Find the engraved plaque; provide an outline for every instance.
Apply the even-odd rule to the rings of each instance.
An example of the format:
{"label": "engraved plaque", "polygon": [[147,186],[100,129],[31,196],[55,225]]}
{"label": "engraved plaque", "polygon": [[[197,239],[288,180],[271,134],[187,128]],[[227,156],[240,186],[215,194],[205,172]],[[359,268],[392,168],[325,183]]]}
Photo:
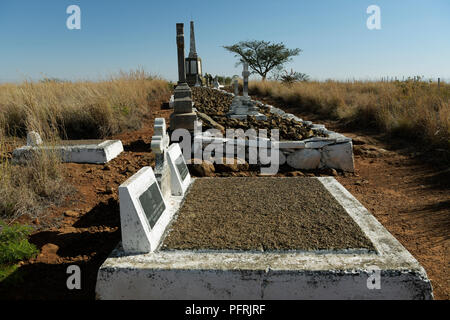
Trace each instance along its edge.
{"label": "engraved plaque", "polygon": [[159,191],[156,181],[145,191],[140,195],[139,200],[147,218],[152,229],[166,208],[160,191]]}
{"label": "engraved plaque", "polygon": [[176,159],[175,164],[177,169],[180,175],[182,181],[184,181],[188,173],[188,169],[186,165],[183,160],[183,156],[181,155]]}

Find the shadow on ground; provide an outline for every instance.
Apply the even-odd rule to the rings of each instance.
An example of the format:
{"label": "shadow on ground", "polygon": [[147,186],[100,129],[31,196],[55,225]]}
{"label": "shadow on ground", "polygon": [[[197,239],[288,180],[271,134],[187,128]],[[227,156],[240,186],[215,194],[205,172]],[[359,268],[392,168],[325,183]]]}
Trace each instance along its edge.
{"label": "shadow on ground", "polygon": [[[56,231],[44,231],[34,234],[29,240],[39,248],[41,253],[35,260],[21,266],[12,274],[0,283],[0,299],[7,299],[91,299],[95,299],[95,286],[98,269],[120,240],[120,219],[118,201],[111,198],[106,202],[100,203],[84,215],[70,227]],[[80,267],[81,273],[81,290],[69,290],[66,284],[68,277],[72,274],[67,274],[67,268],[71,265],[76,265]],[[48,248],[49,243],[54,248],[53,252],[48,253],[44,247]]]}

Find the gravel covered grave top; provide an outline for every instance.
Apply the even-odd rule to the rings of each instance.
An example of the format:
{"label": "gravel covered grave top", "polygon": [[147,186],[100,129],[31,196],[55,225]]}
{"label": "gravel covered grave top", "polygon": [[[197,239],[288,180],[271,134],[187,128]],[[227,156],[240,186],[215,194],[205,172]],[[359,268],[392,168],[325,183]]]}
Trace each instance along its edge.
{"label": "gravel covered grave top", "polygon": [[353,220],[319,181],[313,178],[285,178],[262,177],[258,178],[207,178],[197,179],[186,197],[185,201],[162,246],[163,250],[179,249],[188,250],[252,250],[261,251],[284,250],[332,250],[361,249],[374,250],[373,246]]}

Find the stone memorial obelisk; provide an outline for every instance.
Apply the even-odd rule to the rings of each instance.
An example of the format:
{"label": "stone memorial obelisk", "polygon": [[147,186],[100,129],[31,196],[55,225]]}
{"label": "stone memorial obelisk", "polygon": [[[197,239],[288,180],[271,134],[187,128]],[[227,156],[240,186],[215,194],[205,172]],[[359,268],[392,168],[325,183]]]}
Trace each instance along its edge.
{"label": "stone memorial obelisk", "polygon": [[184,39],[184,27],[183,23],[177,23],[176,26],[177,36],[176,36],[178,56],[178,71],[179,79],[178,84],[174,91],[174,111],[170,117],[170,130],[172,131],[183,128],[193,132],[197,118],[196,114],[192,108],[192,94],[191,90],[186,82]]}
{"label": "stone memorial obelisk", "polygon": [[195,86],[198,79],[202,74],[202,63],[201,59],[198,55],[196,49],[194,23],[192,20],[190,23],[190,49],[188,57],[185,59],[186,71],[186,80],[189,86]]}

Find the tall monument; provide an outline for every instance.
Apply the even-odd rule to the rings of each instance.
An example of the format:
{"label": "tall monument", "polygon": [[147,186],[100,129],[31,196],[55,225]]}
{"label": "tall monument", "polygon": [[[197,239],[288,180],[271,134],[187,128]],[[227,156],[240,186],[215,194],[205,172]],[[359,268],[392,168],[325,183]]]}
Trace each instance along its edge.
{"label": "tall monument", "polygon": [[176,25],[177,37],[176,35],[177,42],[178,64],[178,69],[179,79],[178,84],[174,91],[174,111],[170,117],[170,130],[172,131],[176,129],[183,128],[193,132],[197,118],[196,114],[192,108],[192,94],[191,90],[186,82],[185,63],[184,36],[184,23],[177,23]]}
{"label": "tall monument", "polygon": [[186,59],[186,79],[189,86],[194,86],[199,81],[200,83],[200,78],[202,74],[202,64],[201,60],[196,51],[195,36],[194,27],[194,23],[192,20],[190,23],[190,49],[188,57]]}

